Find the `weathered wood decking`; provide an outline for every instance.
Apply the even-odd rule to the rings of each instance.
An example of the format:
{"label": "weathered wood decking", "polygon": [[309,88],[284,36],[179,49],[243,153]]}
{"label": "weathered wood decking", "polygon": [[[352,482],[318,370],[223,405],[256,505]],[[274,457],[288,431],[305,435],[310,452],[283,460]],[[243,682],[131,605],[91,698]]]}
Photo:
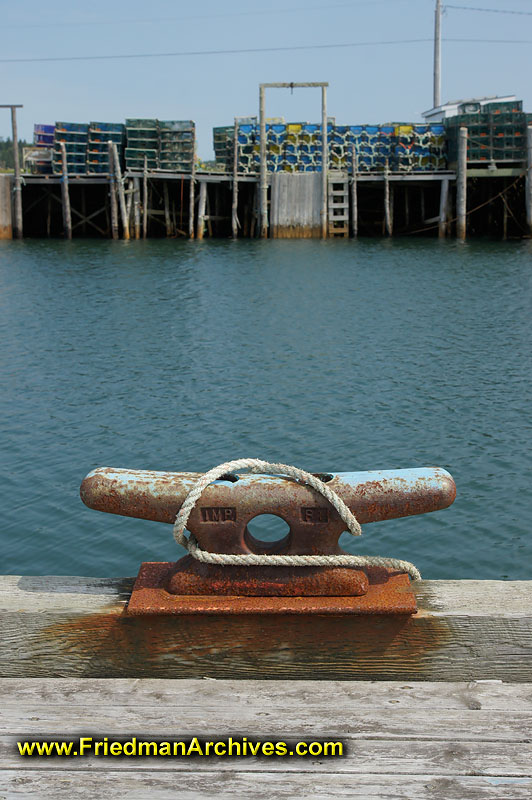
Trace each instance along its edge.
{"label": "weathered wood decking", "polygon": [[[248,798],[260,793],[263,798],[342,798],[436,800],[519,800],[532,797],[532,582],[464,581],[428,581],[417,584],[419,613],[411,618],[205,616],[138,619],[123,615],[133,580],[129,579],[38,578],[0,577],[0,798],[9,798],[170,798]],[[201,737],[208,740],[247,736],[251,740],[343,740],[345,757],[159,758],[20,758],[15,741],[38,739],[74,739],[80,736],[173,740]]]}
{"label": "weathered wood decking", "polygon": [[[28,680],[4,679],[0,681],[0,796],[10,798],[127,798],[131,800],[170,798],[248,798],[260,793],[261,798],[342,798],[440,800],[527,798],[532,797],[532,685],[472,682],[445,683],[395,682],[283,682],[275,681],[34,679]],[[15,742],[34,738],[69,739],[90,735],[98,739],[189,740],[195,736],[208,740],[246,736],[253,741],[343,741],[346,753],[342,758],[255,757],[123,758],[19,758]]]}

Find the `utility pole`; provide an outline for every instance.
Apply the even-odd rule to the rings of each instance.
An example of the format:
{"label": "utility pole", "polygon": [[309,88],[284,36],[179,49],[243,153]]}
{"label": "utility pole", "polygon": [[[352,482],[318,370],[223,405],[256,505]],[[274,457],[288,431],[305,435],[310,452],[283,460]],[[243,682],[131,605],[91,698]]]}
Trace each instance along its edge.
{"label": "utility pole", "polygon": [[435,108],[439,106],[441,102],[441,15],[442,11],[441,4],[441,0],[436,0],[435,17],[434,44],[434,68],[433,103],[433,107]]}

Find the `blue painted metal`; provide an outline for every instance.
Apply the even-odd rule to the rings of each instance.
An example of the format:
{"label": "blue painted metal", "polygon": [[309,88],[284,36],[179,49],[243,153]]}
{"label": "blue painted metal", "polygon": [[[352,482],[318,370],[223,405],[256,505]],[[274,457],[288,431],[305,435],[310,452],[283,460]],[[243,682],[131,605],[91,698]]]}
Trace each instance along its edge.
{"label": "blue painted metal", "polygon": [[[339,495],[362,523],[402,517],[434,511],[451,505],[456,495],[456,489],[452,475],[440,468],[417,468],[413,469],[320,473],[329,486]],[[164,522],[172,523],[183,501],[200,474],[101,468],[93,471],[84,479],[80,491],[82,499],[89,507],[106,512]],[[236,476],[231,480],[217,481],[205,489],[202,499],[203,506],[239,507],[244,515],[252,517],[260,514],[275,513],[281,516],[292,508],[323,506],[327,502],[309,487],[282,476],[263,475],[246,473]],[[331,509],[331,519],[337,513]]]}

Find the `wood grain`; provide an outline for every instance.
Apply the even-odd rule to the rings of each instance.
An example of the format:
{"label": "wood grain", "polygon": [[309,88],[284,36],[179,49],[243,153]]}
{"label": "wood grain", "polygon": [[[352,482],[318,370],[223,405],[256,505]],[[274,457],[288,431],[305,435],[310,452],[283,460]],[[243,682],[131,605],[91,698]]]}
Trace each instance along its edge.
{"label": "wood grain", "polygon": [[7,576],[0,579],[0,675],[6,677],[61,677],[240,678],[374,680],[446,680],[501,679],[514,682],[532,682],[532,582],[463,581],[429,581],[416,584],[419,613],[412,617],[299,617],[292,615],[276,618],[245,615],[231,619],[227,616],[132,618],[124,614],[133,579],[41,578]]}
{"label": "wood grain", "polygon": [[[518,800],[532,796],[532,685],[495,682],[432,683],[428,682],[314,682],[184,680],[2,679],[0,683],[0,797],[93,798],[103,797],[154,798],[236,798],[253,796],[259,791],[263,798],[404,798],[420,800]],[[342,740],[347,752],[342,758],[100,758],[19,758],[16,742],[35,738],[74,739],[81,735],[101,738],[161,740],[241,738],[288,741]]]}

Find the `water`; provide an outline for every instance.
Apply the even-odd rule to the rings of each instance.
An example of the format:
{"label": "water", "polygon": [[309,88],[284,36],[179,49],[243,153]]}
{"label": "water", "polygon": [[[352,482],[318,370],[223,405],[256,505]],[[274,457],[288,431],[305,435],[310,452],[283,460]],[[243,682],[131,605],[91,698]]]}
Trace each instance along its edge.
{"label": "water", "polygon": [[2,484],[1,573],[116,576],[135,575],[141,560],[173,560],[178,554],[168,525],[106,515],[87,509],[78,498],[79,483],[90,469],[104,465],[163,470],[204,470],[225,460],[246,456],[285,461],[315,472],[439,465],[448,469],[457,481],[458,497],[453,507],[433,514],[364,526],[364,537],[345,542],[350,551],[412,559],[426,578],[532,578],[530,520],[531,254],[530,243],[467,243],[405,240],[331,241],[249,241],[47,242],[0,242]]}

